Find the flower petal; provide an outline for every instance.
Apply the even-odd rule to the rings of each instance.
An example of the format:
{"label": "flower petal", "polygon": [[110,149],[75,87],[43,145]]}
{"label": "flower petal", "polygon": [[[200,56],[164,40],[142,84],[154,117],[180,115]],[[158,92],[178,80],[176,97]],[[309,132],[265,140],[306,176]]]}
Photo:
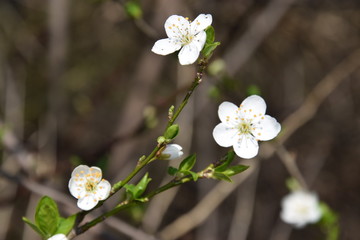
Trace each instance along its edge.
{"label": "flower petal", "polygon": [[195,44],[198,50],[201,51],[203,48],[205,44],[206,40],[206,32],[204,31],[199,32],[197,35],[195,35],[192,41],[192,44]]}
{"label": "flower petal", "polygon": [[210,14],[200,14],[191,24],[191,30],[193,34],[195,34],[205,29],[209,26],[211,25],[212,21],[212,15]]}
{"label": "flower petal", "polygon": [[151,50],[155,53],[161,55],[166,55],[174,52],[180,49],[181,48],[181,44],[169,38],[165,39],[157,40]]}
{"label": "flower petal", "polygon": [[277,121],[276,119],[268,115],[265,115],[262,120],[258,122],[259,123],[255,125],[255,129],[253,132],[254,136],[258,139],[262,141],[265,141],[270,140],[276,137],[280,131],[281,130],[281,126]]}
{"label": "flower petal", "polygon": [[243,116],[248,119],[250,119],[254,118],[255,114],[257,116],[261,116],[265,114],[266,108],[266,104],[264,100],[264,99],[259,96],[255,95],[253,95],[248,97],[241,103],[240,107],[240,111]]}
{"label": "flower petal", "polygon": [[178,158],[182,156],[183,155],[182,148],[180,145],[176,144],[167,144],[166,148],[163,150],[160,157],[165,160],[173,160]]}
{"label": "flower petal", "polygon": [[89,181],[96,183],[100,182],[102,178],[102,170],[100,168],[92,166],[92,167],[89,168],[89,172],[86,176]]}
{"label": "flower petal", "polygon": [[235,121],[236,116],[237,118],[238,107],[234,104],[226,101],[219,105],[218,111],[218,115],[221,121],[221,122],[226,123],[230,123],[230,124]]}
{"label": "flower petal", "polygon": [[166,33],[169,38],[179,39],[179,41],[182,37],[184,35],[188,34],[190,25],[189,21],[185,18],[181,16],[177,15],[171,15],[166,21],[164,25]]}
{"label": "flower petal", "polygon": [[67,240],[68,238],[63,234],[57,234],[47,239],[48,240]]}
{"label": "flower petal", "polygon": [[185,45],[180,51],[178,56],[180,64],[183,65],[188,65],[193,63],[198,59],[200,52],[200,51],[194,43],[190,43],[190,44]]}
{"label": "flower petal", "polygon": [[81,209],[86,211],[90,210],[96,206],[98,202],[98,199],[92,194],[87,194],[86,196],[79,199],[77,203],[77,206]]}
{"label": "flower petal", "polygon": [[213,136],[215,140],[217,143],[218,144],[223,147],[229,147],[235,144],[237,140],[237,136],[238,130],[234,128],[230,127],[226,124],[224,123],[220,123],[214,128],[213,132]]}
{"label": "flower petal", "polygon": [[107,198],[108,198],[111,188],[111,184],[106,180],[104,179],[103,178],[97,186],[97,190],[95,194],[94,192],[95,197],[99,200],[103,200]]}
{"label": "flower petal", "polygon": [[254,157],[257,155],[258,151],[259,148],[258,143],[254,137],[249,134],[245,135],[241,135],[237,142],[233,145],[235,153],[240,157],[242,158],[249,159]]}
{"label": "flower petal", "polygon": [[73,171],[71,175],[71,177],[83,177],[81,178],[85,177],[86,173],[87,175],[89,171],[89,167],[85,165],[80,165],[76,167]]}
{"label": "flower petal", "polygon": [[85,196],[86,194],[85,184],[86,184],[86,177],[80,178],[72,177],[74,178],[71,178],[68,185],[69,189],[70,192],[72,196],[79,199]]}

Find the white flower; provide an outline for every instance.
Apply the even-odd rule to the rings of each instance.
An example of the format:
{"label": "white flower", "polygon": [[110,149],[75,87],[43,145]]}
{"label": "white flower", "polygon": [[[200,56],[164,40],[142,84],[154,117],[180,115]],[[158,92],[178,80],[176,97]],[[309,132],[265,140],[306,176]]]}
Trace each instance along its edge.
{"label": "white flower", "polygon": [[176,51],[182,48],[179,53],[178,57],[181,65],[186,65],[191,64],[195,62],[199,56],[200,52],[203,48],[206,41],[206,32],[204,31],[207,27],[211,25],[212,21],[212,16],[209,14],[200,14],[192,23],[188,19],[181,16],[175,15],[170,16],[166,21],[164,26],[168,38],[159,40],[155,43],[152,49],[153,52],[160,55],[167,55]]}
{"label": "white flower", "polygon": [[220,146],[225,147],[233,146],[235,152],[239,157],[246,158],[251,158],[257,155],[259,146],[258,145],[259,140],[263,141],[270,140],[277,136],[281,129],[280,124],[273,118],[268,115],[265,115],[266,107],[266,103],[260,96],[252,95],[244,100],[239,107],[232,103],[228,102],[224,102],[219,106],[218,113],[221,123],[216,126],[213,131],[213,136],[215,140]]}
{"label": "white flower", "polygon": [[183,155],[182,148],[180,145],[176,144],[167,144],[165,149],[162,152],[160,156],[160,159],[165,160],[173,160],[178,158],[182,156]]}
{"label": "white flower", "polygon": [[106,180],[102,179],[102,172],[100,168],[96,167],[89,167],[85,165],[80,165],[74,169],[72,173],[71,178],[68,185],[70,192],[74,197],[78,199],[77,205],[81,209],[86,211],[91,209],[95,207],[100,200],[106,199],[109,195],[111,188],[110,183]]}
{"label": "white flower", "polygon": [[321,216],[322,215],[317,196],[313,193],[302,191],[296,191],[284,197],[282,201],[282,211],[280,216],[283,221],[289,224],[293,225],[297,228],[303,228],[306,224],[310,223],[314,223],[320,220]]}
{"label": "white flower", "polygon": [[49,240],[68,240],[68,238],[63,234],[57,234],[53,236],[49,238],[47,239]]}

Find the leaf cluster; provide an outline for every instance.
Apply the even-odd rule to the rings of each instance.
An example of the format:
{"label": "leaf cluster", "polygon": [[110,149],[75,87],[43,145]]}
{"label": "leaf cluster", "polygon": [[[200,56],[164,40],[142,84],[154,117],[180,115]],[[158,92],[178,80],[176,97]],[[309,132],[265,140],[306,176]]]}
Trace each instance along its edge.
{"label": "leaf cluster", "polygon": [[25,223],[26,223],[40,235],[45,239],[49,238],[54,235],[58,234],[62,234],[66,235],[70,232],[74,225],[76,219],[76,215],[73,215],[67,218],[64,218],[60,216],[56,202],[51,198],[47,196],[42,197],[37,206],[35,216],[35,224],[25,217],[22,218]]}
{"label": "leaf cluster", "polygon": [[148,173],[146,173],[143,178],[139,181],[139,183],[135,185],[133,184],[125,184],[124,187],[126,190],[126,199],[129,201],[134,200],[142,202],[146,202],[147,200],[147,199],[142,197],[142,196],[146,189],[148,184],[151,180],[152,179],[148,177]]}

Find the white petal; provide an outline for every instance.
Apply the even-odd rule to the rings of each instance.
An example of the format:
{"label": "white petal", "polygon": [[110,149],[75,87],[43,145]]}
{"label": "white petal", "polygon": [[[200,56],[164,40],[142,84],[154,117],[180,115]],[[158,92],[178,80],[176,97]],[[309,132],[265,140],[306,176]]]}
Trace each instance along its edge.
{"label": "white petal", "polygon": [[97,185],[97,189],[95,194],[94,192],[95,197],[99,200],[103,200],[107,198],[108,198],[111,188],[111,184],[106,180],[104,179],[100,181],[101,182]]}
{"label": "white petal", "polygon": [[236,117],[237,117],[238,107],[234,104],[226,101],[219,105],[218,111],[218,115],[222,123],[230,123],[234,122]]}
{"label": "white petal", "polygon": [[96,206],[98,202],[98,200],[93,194],[89,194],[84,197],[79,199],[77,203],[77,206],[81,209],[86,211],[90,210]]}
{"label": "white petal", "polygon": [[201,51],[197,48],[196,44],[191,43],[186,45],[180,50],[180,51],[178,56],[180,64],[183,65],[188,65],[193,63],[198,59],[200,52]]}
{"label": "white petal", "polygon": [[255,114],[257,116],[262,116],[265,114],[266,108],[266,104],[262,97],[255,95],[253,95],[248,97],[241,103],[240,107],[240,111],[243,116],[248,119],[254,118]]}
{"label": "white petal", "polygon": [[200,14],[191,24],[191,29],[193,34],[195,34],[205,29],[209,26],[211,25],[212,21],[212,15],[210,14]]}
{"label": "white petal", "polygon": [[193,37],[192,43],[195,44],[200,51],[202,50],[206,41],[206,32],[204,31],[199,32],[194,38]]}
{"label": "white petal", "polygon": [[240,157],[242,158],[249,159],[254,157],[257,155],[258,151],[259,148],[258,143],[254,137],[249,134],[245,135],[241,135],[237,142],[233,145],[235,153]]}
{"label": "white petal", "polygon": [[57,234],[53,236],[49,238],[47,239],[49,240],[68,240],[67,237],[63,234]]}
{"label": "white petal", "polygon": [[253,132],[254,136],[259,140],[264,141],[270,140],[276,137],[280,131],[281,130],[281,126],[277,121],[276,119],[268,115],[265,115],[259,122],[255,124],[255,129]]}
{"label": "white petal", "polygon": [[155,53],[161,55],[166,55],[174,52],[180,49],[181,48],[181,44],[180,43],[168,38],[167,39],[163,39],[156,41],[152,49],[151,50]]}
{"label": "white petal", "polygon": [[190,24],[188,20],[181,16],[177,15],[171,15],[166,21],[164,25],[166,33],[169,38],[180,39],[183,37],[181,36],[188,34],[190,30]]}
{"label": "white petal", "polygon": [[89,181],[96,183],[100,182],[102,178],[102,170],[100,168],[92,166],[92,167],[89,168],[89,172],[86,176]]}
{"label": "white petal", "polygon": [[86,177],[80,178],[73,177],[75,178],[71,178],[68,185],[71,195],[78,199],[84,197],[86,194],[85,183],[86,185]]}
{"label": "white petal", "polygon": [[228,126],[228,125],[224,123],[220,123],[214,128],[213,132],[213,136],[215,140],[217,143],[218,144],[223,147],[229,147],[235,144],[237,140],[238,134],[237,136],[238,130]]}
{"label": "white petal", "polygon": [[163,150],[161,154],[164,157],[160,159],[169,160],[173,160],[178,158],[182,156],[183,155],[182,148],[180,145],[176,144],[168,144],[164,150]]}
{"label": "white petal", "polygon": [[304,227],[307,223],[314,223],[318,221],[321,217],[322,213],[321,212],[316,194],[308,192],[300,191],[296,191],[289,194],[283,198],[282,203],[282,210],[280,215],[281,219],[285,222],[293,225],[298,228]]}
{"label": "white petal", "polygon": [[73,171],[71,175],[71,177],[85,177],[86,173],[87,175],[89,171],[89,167],[85,165],[80,165],[76,167]]}

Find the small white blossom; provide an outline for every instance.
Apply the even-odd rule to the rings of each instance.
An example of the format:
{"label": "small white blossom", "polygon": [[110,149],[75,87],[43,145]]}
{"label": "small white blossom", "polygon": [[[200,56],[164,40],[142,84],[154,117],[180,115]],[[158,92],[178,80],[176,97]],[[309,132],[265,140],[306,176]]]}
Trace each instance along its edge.
{"label": "small white blossom", "polygon": [[49,240],[68,240],[68,238],[63,234],[57,234],[53,236],[49,238],[47,239]]}
{"label": "small white blossom", "polygon": [[192,23],[188,19],[181,16],[175,15],[170,16],[166,21],[164,26],[168,38],[159,40],[155,43],[152,49],[153,52],[160,55],[167,55],[172,53],[182,48],[179,53],[178,57],[181,65],[186,65],[194,63],[198,58],[200,53],[203,48],[206,41],[206,32],[204,31],[207,27],[211,25],[212,21],[212,16],[209,14],[200,14]]}
{"label": "small white blossom", "polygon": [[270,140],[277,136],[281,129],[280,124],[273,118],[268,115],[265,115],[266,107],[266,103],[260,96],[252,95],[247,98],[241,103],[239,107],[232,103],[228,102],[224,102],[219,106],[218,113],[221,122],[213,129],[213,136],[215,140],[220,146],[225,147],[233,146],[235,153],[240,157],[248,159],[256,156],[259,148],[258,142],[259,140],[264,141]]}
{"label": "small white blossom", "polygon": [[182,156],[183,155],[182,148],[180,145],[176,144],[167,144],[165,149],[162,152],[160,156],[160,159],[165,160],[173,160],[178,158]]}
{"label": "small white blossom", "polygon": [[102,172],[100,168],[96,167],[89,167],[85,165],[80,165],[74,169],[72,173],[71,178],[68,185],[70,192],[74,197],[78,199],[77,205],[81,209],[86,211],[91,209],[95,207],[100,200],[104,200],[108,197],[110,193],[111,187],[110,183],[106,180],[102,179]]}
{"label": "small white blossom", "polygon": [[306,224],[310,223],[314,223],[320,220],[322,214],[316,194],[308,192],[302,191],[295,191],[288,195],[283,198],[282,203],[282,209],[280,217],[285,222],[289,224],[293,225],[297,228],[303,228]]}

